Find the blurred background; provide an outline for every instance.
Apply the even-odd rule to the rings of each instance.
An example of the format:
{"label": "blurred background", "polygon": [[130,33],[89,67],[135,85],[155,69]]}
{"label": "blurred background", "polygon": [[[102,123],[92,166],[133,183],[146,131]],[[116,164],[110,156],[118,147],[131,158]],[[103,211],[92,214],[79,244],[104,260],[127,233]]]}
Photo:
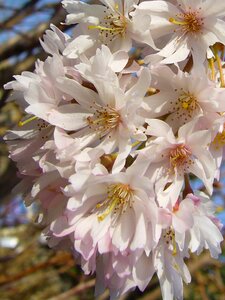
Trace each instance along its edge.
{"label": "blurred background", "polygon": [[[3,85],[12,80],[13,74],[19,74],[25,70],[33,71],[34,63],[37,58],[44,60],[46,56],[39,44],[39,39],[52,22],[64,32],[72,29],[61,24],[65,19],[65,13],[61,6],[60,1],[40,0],[27,1],[23,0],[0,0],[0,300],[51,300],[94,299],[94,278],[85,276],[75,264],[73,257],[68,253],[54,251],[48,248],[41,234],[41,228],[34,224],[35,208],[25,208],[21,195],[12,195],[11,190],[18,182],[16,167],[8,157],[7,148],[3,141],[3,137],[6,131],[14,126],[21,118],[21,112],[14,102],[6,102],[9,92],[3,90]],[[185,288],[184,296],[185,300],[225,300],[225,244],[223,244],[223,252],[218,261],[211,259],[207,252],[198,257],[194,255],[188,263],[192,276],[192,283]],[[216,205],[217,215],[221,222],[225,225],[225,215],[224,211],[225,203],[225,167],[222,168],[222,183],[215,183],[215,192],[213,198]],[[161,299],[157,278],[154,277],[145,293],[133,292],[120,299],[128,299],[156,300]],[[107,290],[98,300],[110,299]],[[197,188],[201,188],[201,184],[193,180],[193,185]]]}

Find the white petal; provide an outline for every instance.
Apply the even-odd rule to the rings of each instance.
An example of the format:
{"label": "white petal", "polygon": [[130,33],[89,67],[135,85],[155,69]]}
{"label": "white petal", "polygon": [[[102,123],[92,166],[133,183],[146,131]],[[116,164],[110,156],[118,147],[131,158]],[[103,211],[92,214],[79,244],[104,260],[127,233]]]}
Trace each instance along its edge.
{"label": "white petal", "polygon": [[66,104],[68,105],[63,105],[59,107],[56,109],[52,109],[49,113],[49,122],[53,125],[57,126],[66,130],[77,130],[82,128],[88,125],[87,119],[91,114],[92,113],[86,111],[81,105],[75,104]]}

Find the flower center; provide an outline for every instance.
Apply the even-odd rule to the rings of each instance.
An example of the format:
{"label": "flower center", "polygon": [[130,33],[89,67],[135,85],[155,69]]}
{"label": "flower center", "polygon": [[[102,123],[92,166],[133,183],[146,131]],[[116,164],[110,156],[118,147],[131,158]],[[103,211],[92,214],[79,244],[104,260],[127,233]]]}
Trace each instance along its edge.
{"label": "flower center", "polygon": [[119,215],[126,212],[127,208],[131,208],[133,203],[133,191],[130,187],[129,185],[120,183],[116,183],[118,184],[112,184],[108,186],[107,197],[103,202],[97,204],[95,208],[103,210],[102,211],[98,216],[98,221],[102,221],[112,212],[115,214]]}
{"label": "flower center", "polygon": [[204,19],[200,17],[200,9],[196,11],[190,11],[182,13],[177,14],[175,19],[172,17],[168,20],[172,23],[181,27],[182,31],[186,34],[187,33],[195,33],[200,32],[204,24],[203,20]]}
{"label": "flower center", "polygon": [[188,92],[183,92],[178,99],[179,103],[180,106],[182,110],[184,110],[190,114],[192,114],[193,110],[194,112],[198,106],[197,98],[192,94]]}
{"label": "flower center", "polygon": [[126,32],[127,26],[127,20],[125,16],[119,12],[118,7],[118,5],[115,5],[115,11],[110,10],[108,13],[106,9],[104,12],[105,12],[105,16],[98,26],[92,25],[88,26],[89,29],[97,29],[99,30],[100,38],[103,43],[107,45],[108,43],[113,41],[115,38],[119,36],[124,37]]}
{"label": "flower center", "polygon": [[[175,117],[181,121],[182,120],[184,124],[190,120],[193,116],[193,115],[197,114],[200,108],[197,98],[192,94],[190,92],[186,92],[182,90],[181,89],[181,93],[175,103],[175,105],[173,101],[170,102],[172,107],[170,113],[175,113],[174,117]],[[172,120],[174,120],[173,117]]]}
{"label": "flower center", "polygon": [[104,107],[101,107],[94,112],[93,116],[91,116],[87,117],[87,121],[90,129],[94,130],[95,131],[102,137],[109,133],[111,131],[118,126],[121,120],[120,119],[120,114],[114,109],[108,106]]}
{"label": "flower center", "polygon": [[192,153],[191,152],[186,145],[182,144],[181,144],[176,147],[176,148],[171,150],[170,153],[170,166],[173,171],[175,168],[186,167],[186,166],[191,164],[192,163],[191,156]]}

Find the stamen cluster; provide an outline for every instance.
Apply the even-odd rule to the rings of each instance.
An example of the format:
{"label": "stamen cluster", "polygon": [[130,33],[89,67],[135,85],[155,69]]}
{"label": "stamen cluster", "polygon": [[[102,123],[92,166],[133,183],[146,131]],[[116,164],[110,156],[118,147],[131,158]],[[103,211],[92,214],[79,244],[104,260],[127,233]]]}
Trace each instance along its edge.
{"label": "stamen cluster", "polygon": [[204,20],[201,16],[201,8],[197,9],[199,10],[193,11],[189,11],[177,14],[176,13],[176,18],[169,18],[169,21],[174,24],[180,26],[180,28],[183,32],[184,34],[191,33],[193,33],[192,34],[201,32],[202,29],[204,25]]}

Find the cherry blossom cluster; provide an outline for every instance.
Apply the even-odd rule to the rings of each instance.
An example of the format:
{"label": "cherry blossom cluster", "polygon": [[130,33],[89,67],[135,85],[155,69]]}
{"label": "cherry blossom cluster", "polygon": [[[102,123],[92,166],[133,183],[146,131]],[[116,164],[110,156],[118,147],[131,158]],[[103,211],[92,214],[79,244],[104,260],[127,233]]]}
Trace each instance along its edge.
{"label": "cherry blossom cluster", "polygon": [[[50,247],[69,249],[86,274],[96,273],[96,295],[101,294],[107,287],[110,291],[111,300],[137,287],[143,292],[154,274],[158,276],[164,300],[183,299],[183,282],[190,283],[191,277],[185,262],[191,253],[200,254],[204,249],[208,249],[212,257],[217,258],[221,251],[220,244],[223,239],[221,232],[221,224],[215,216],[212,198],[214,180],[219,180],[225,142],[225,87],[223,63],[225,39],[225,2],[220,0],[171,0],[167,1],[101,0],[95,4],[74,0],[63,0],[62,4],[67,12],[66,24],[74,24],[73,33],[69,36],[52,25],[40,42],[48,57],[43,61],[37,60],[34,72],[24,72],[4,87],[13,90],[10,98],[16,100],[25,114],[16,128],[6,135],[11,157],[17,164],[22,181],[16,189],[24,194],[26,204],[39,203],[40,211],[37,221],[46,227],[44,231]],[[191,178],[200,180],[203,186],[202,191],[193,190]]]}

